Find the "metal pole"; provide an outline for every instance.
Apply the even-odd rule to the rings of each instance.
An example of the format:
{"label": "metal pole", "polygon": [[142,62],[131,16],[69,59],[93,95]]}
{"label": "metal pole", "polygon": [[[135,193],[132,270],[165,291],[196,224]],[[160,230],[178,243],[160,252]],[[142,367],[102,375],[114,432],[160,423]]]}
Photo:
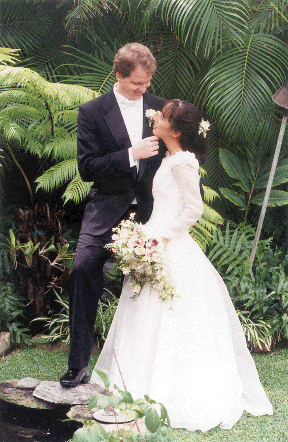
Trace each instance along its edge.
{"label": "metal pole", "polygon": [[250,268],[252,268],[254,260],[256,253],[258,243],[260,236],[265,215],[270,194],[275,173],[279,156],[284,135],[287,122],[287,116],[283,116],[282,122],[275,151],[272,165],[267,186],[260,215],[253,245],[250,258],[249,263]]}

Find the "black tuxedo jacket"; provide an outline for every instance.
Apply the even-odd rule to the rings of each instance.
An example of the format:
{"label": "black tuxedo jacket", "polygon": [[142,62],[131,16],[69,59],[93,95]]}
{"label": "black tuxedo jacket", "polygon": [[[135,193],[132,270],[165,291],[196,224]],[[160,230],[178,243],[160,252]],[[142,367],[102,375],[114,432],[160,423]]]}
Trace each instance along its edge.
{"label": "black tuxedo jacket", "polygon": [[[130,167],[128,151],[131,144],[121,113],[112,88],[109,92],[80,106],[78,117],[77,148],[78,169],[81,177],[84,181],[93,183],[83,217],[81,233],[89,233],[95,235],[101,235],[111,228],[119,220],[129,207],[136,196],[138,204],[138,221],[145,223],[150,217],[153,205],[152,188],[153,178],[166,152],[166,148],[163,142],[159,142],[160,147],[158,155],[140,161],[138,175],[135,167]],[[143,93],[143,139],[152,135],[152,126],[150,129],[145,113],[147,109],[161,110],[165,103],[166,99]]]}

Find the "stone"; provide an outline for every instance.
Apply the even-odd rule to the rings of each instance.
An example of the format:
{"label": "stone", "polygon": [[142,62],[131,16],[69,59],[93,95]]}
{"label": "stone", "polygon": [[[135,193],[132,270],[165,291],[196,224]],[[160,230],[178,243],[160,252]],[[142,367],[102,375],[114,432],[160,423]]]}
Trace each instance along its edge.
{"label": "stone", "polygon": [[9,332],[1,332],[0,335],[0,357],[6,353],[11,349],[11,337]]}
{"label": "stone", "polygon": [[14,379],[12,380],[8,380],[0,383],[0,399],[6,402],[12,403],[26,407],[30,408],[43,409],[52,409],[56,407],[55,405],[46,402],[33,396],[33,391],[29,390],[25,390],[17,388],[18,379]]}
{"label": "stone", "polygon": [[84,384],[71,388],[63,388],[59,382],[49,381],[42,381],[36,388],[33,393],[33,396],[48,402],[56,404],[64,404],[79,405],[88,404],[91,399],[96,393],[105,394],[106,390],[102,388],[96,384],[89,384],[91,383]]}
{"label": "stone", "polygon": [[82,421],[83,419],[92,420],[93,420],[93,413],[95,412],[95,408],[92,410],[88,410],[88,405],[76,405],[72,407],[71,407],[67,414],[67,416],[71,419],[75,419],[78,421]]}
{"label": "stone", "polygon": [[17,388],[25,390],[34,390],[40,383],[40,381],[34,378],[30,377],[26,377],[21,379],[17,382]]}

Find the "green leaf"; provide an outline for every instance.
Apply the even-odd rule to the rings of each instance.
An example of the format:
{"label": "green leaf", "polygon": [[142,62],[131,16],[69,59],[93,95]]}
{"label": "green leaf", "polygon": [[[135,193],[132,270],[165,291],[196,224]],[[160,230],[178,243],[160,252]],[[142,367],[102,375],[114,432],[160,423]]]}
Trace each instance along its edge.
{"label": "green leaf", "polygon": [[88,406],[88,410],[92,410],[93,408],[97,408],[97,402],[100,398],[103,395],[97,394],[93,396],[89,402]]}
{"label": "green leaf", "polygon": [[156,401],[152,399],[147,395],[144,395],[145,400],[149,403],[152,404],[156,404]]}
{"label": "green leaf", "polygon": [[[288,192],[283,191],[279,190],[273,190],[272,188],[269,198],[268,203],[268,207],[272,207],[281,206],[288,204]],[[265,194],[265,192],[261,192],[252,198],[251,203],[256,204],[260,206],[262,206]]]}
{"label": "green leaf", "polygon": [[243,190],[250,193],[250,185],[249,180],[242,166],[242,161],[230,152],[221,148],[219,151],[219,155],[221,163],[228,175],[235,179],[239,180],[238,186],[239,184]]}
{"label": "green leaf", "polygon": [[163,423],[165,423],[165,420],[167,420],[169,426],[170,426],[170,422],[167,410],[165,406],[161,403],[159,403],[159,404],[161,408],[161,412],[160,419],[162,422]]}
{"label": "green leaf", "polygon": [[105,429],[102,425],[95,421],[94,420],[93,427],[95,427],[102,436],[106,438],[108,437],[108,434]]}
{"label": "green leaf", "polygon": [[100,409],[103,409],[109,405],[109,396],[100,395],[102,396],[102,397],[98,399],[97,403],[97,407]]}
{"label": "green leaf", "polygon": [[122,399],[118,397],[112,396],[107,396],[108,398],[108,404],[113,408],[117,408],[122,401]]}
{"label": "green leaf", "polygon": [[131,394],[129,392],[122,390],[114,384],[114,388],[119,392],[122,397],[124,402],[127,403],[133,403],[133,399]]}
{"label": "green leaf", "polygon": [[73,436],[72,441],[73,442],[96,442],[100,441],[100,436],[97,427],[93,425],[94,426],[84,426],[84,427],[77,430],[76,431]]}
{"label": "green leaf", "polygon": [[222,188],[219,189],[225,198],[226,198],[236,205],[244,209],[246,208],[244,197],[236,192],[232,190],[225,188],[220,187]]}
{"label": "green leaf", "polygon": [[128,431],[123,429],[119,429],[119,431],[114,431],[109,438],[107,442],[119,442],[124,441],[131,442],[135,442],[135,440],[131,431]]}
{"label": "green leaf", "polygon": [[159,416],[157,412],[154,408],[150,408],[152,409],[149,409],[145,417],[145,424],[147,428],[151,433],[155,433],[161,424],[161,422]]}
{"label": "green leaf", "polygon": [[[286,183],[288,180],[288,165],[284,166],[281,166],[276,168],[275,174],[273,180],[272,186],[277,186],[281,184]],[[270,170],[269,172],[262,176],[257,180],[255,184],[255,188],[266,188],[267,186],[270,173]]]}
{"label": "green leaf", "polygon": [[109,389],[110,383],[110,382],[107,376],[103,371],[96,369],[93,370],[99,375],[102,380],[104,384],[106,389]]}

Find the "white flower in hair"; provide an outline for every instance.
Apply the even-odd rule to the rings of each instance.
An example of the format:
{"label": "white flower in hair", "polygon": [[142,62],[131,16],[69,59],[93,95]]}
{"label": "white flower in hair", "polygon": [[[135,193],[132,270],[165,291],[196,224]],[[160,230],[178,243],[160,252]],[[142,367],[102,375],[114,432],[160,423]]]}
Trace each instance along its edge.
{"label": "white flower in hair", "polygon": [[155,117],[159,115],[160,115],[161,112],[159,111],[157,111],[153,109],[149,109],[145,111],[145,116],[148,120],[149,126],[150,128],[153,122]]}
{"label": "white flower in hair", "polygon": [[201,135],[199,134],[203,133],[203,137],[206,138],[207,131],[209,130],[210,126],[210,124],[208,120],[204,121],[206,120],[202,119],[200,124],[199,127],[198,134]]}

